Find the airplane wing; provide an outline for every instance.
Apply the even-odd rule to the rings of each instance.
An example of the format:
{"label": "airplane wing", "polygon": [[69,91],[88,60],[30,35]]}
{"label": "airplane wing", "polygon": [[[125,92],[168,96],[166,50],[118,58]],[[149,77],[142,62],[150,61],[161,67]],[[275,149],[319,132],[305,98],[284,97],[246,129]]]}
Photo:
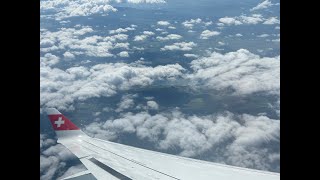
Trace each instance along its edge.
{"label": "airplane wing", "polygon": [[[80,173],[78,177],[82,179],[86,176],[86,180],[94,177],[99,180],[110,179],[110,180],[117,179],[129,180],[133,179],[144,180],[158,179],[171,180],[193,180],[197,179],[202,180],[274,180],[280,180],[280,174],[276,173],[237,167],[199,160],[162,153],[143,149],[120,144],[95,138],[91,138],[82,131],[74,124],[57,110],[51,107],[47,111],[50,121],[58,137],[58,142],[66,147],[79,158],[81,162],[85,165],[88,170],[84,173]],[[78,175],[74,175],[68,179],[75,179]]]}

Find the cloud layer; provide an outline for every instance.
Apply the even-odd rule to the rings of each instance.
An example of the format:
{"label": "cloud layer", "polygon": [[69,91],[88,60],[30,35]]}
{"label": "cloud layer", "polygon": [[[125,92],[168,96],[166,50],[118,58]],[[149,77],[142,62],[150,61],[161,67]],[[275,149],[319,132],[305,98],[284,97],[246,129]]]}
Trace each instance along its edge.
{"label": "cloud layer", "polygon": [[219,90],[230,88],[235,92],[233,93],[240,95],[258,92],[262,92],[279,95],[280,87],[280,56],[271,58],[267,57],[260,57],[244,49],[241,49],[235,52],[231,52],[224,54],[214,52],[208,57],[200,58],[191,62],[191,68],[195,71],[187,76],[193,84],[192,87],[202,88],[204,87]]}
{"label": "cloud layer", "polygon": [[200,38],[201,39],[208,39],[213,36],[216,36],[220,34],[220,32],[216,31],[205,30],[201,33]]}
{"label": "cloud layer", "polygon": [[268,25],[279,23],[281,22],[277,19],[277,17],[264,18],[261,14],[253,14],[249,16],[244,15],[233,17],[224,17],[219,19],[219,23],[216,23],[220,26],[229,25],[227,26],[234,25],[255,25],[260,23]]}
{"label": "cloud layer", "polygon": [[[110,119],[104,122],[95,122],[86,127],[85,131],[89,134],[95,137],[110,140],[116,140],[123,134],[130,134],[143,141],[148,141],[153,144],[154,148],[166,152],[172,152],[177,153],[183,156],[196,157],[239,166],[266,170],[279,171],[278,167],[272,167],[273,162],[279,163],[279,157],[280,125],[279,120],[274,120],[264,116],[252,116],[247,114],[237,115],[227,112],[219,114],[204,116],[188,116],[178,111],[171,112],[152,115],[146,112],[134,114],[130,113],[121,114],[119,118],[114,119]],[[199,155],[208,154],[204,157]]]}
{"label": "cloud layer", "polygon": [[179,42],[175,43],[171,45],[165,45],[162,49],[161,47],[161,51],[174,51],[178,50],[183,51],[188,51],[192,50],[192,48],[197,46],[197,44],[193,42]]}
{"label": "cloud layer", "polygon": [[119,91],[128,90],[134,87],[142,87],[150,85],[156,81],[165,80],[169,82],[173,81],[182,76],[184,69],[181,65],[176,64],[161,66],[151,67],[140,65],[121,63],[108,63],[104,64],[100,64],[90,67],[91,68],[81,66],[69,68],[64,70],[47,66],[40,68],[40,107],[56,107],[59,109],[72,109],[72,103],[76,100],[84,100],[89,98],[105,96],[106,97],[114,95]]}
{"label": "cloud layer", "polygon": [[[47,52],[62,51],[66,51],[65,57],[71,59],[78,55],[84,55],[94,57],[110,57],[114,56],[110,51],[114,49],[129,49],[129,43],[122,43],[128,39],[128,35],[124,34],[117,34],[110,36],[103,36],[93,35],[93,29],[90,27],[77,27],[75,28],[61,28],[60,30],[53,32],[45,30],[40,33],[40,52],[46,53]],[[124,31],[114,30],[117,32],[122,32]]]}
{"label": "cloud layer", "polygon": [[254,11],[267,8],[273,5],[271,2],[272,1],[266,0],[260,3],[256,6],[251,9],[250,10],[250,11]]}
{"label": "cloud layer", "polygon": [[[89,98],[105,96],[106,97],[114,95],[121,91],[129,90],[134,87],[143,87],[148,86],[157,81],[165,80],[169,83],[175,84],[182,79],[188,80],[188,86],[196,90],[206,89],[223,90],[229,89],[235,95],[245,95],[260,92],[279,96],[280,86],[280,57],[260,57],[244,49],[224,54],[214,52],[207,57],[202,57],[194,60],[190,63],[191,67],[191,71],[186,71],[183,67],[178,64],[172,64],[161,66],[151,67],[134,63],[130,64],[122,63],[108,63],[95,65],[91,67],[86,67],[82,66],[69,68],[65,70],[50,67],[60,60],[55,56],[47,53],[43,60],[40,70],[40,103],[41,107],[56,107],[60,109],[65,109],[72,108],[72,103],[76,100],[84,100]],[[191,42],[187,43],[175,43],[172,45],[166,46],[161,50],[173,50],[190,51],[196,44]],[[196,58],[197,55],[187,54],[184,56]],[[123,52],[118,55],[126,56],[127,52]]]}
{"label": "cloud layer", "polygon": [[55,16],[56,20],[60,20],[72,17],[83,16],[88,16],[97,14],[104,15],[108,15],[109,12],[115,12],[118,10],[109,4],[111,3],[134,3],[132,4],[148,3],[152,4],[153,3],[166,3],[166,1],[164,0],[93,0],[95,1],[87,0],[79,0],[75,1],[65,0],[41,0],[40,3],[40,10],[44,12],[49,11],[55,11],[54,18]]}

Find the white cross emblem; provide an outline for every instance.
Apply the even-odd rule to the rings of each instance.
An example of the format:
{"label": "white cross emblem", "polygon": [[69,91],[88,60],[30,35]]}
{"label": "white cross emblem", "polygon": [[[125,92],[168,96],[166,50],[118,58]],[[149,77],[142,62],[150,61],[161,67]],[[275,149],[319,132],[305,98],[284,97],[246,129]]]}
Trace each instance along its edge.
{"label": "white cross emblem", "polygon": [[59,117],[57,121],[56,121],[53,123],[57,125],[57,129],[58,128],[62,125],[60,124],[64,124],[66,122],[62,120],[62,117]]}

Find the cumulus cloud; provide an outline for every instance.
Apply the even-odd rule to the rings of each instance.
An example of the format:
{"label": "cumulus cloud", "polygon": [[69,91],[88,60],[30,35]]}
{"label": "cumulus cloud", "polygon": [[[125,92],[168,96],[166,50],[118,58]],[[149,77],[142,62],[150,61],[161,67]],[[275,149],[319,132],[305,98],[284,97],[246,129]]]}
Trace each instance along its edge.
{"label": "cumulus cloud", "polygon": [[132,27],[129,27],[125,28],[119,28],[114,30],[110,30],[109,33],[110,34],[116,34],[125,33],[129,31],[135,30],[136,29]]}
{"label": "cumulus cloud", "polygon": [[134,41],[143,41],[149,36],[145,35],[138,35],[134,37]]}
{"label": "cumulus cloud", "polygon": [[133,107],[135,103],[134,102],[134,98],[138,97],[137,96],[136,94],[134,95],[129,94],[127,95],[122,96],[121,101],[118,105],[118,108],[114,111],[119,112],[120,112]]}
{"label": "cumulus cloud", "polygon": [[43,57],[40,57],[40,66],[51,66],[57,64],[59,62],[60,58],[50,53],[46,53]]}
{"label": "cumulus cloud", "polygon": [[124,49],[129,49],[129,45],[131,44],[127,43],[116,43],[113,48],[114,49],[119,49],[117,48]]}
{"label": "cumulus cloud", "polygon": [[170,51],[179,50],[184,51],[188,51],[192,50],[192,48],[197,46],[197,44],[193,42],[177,42],[179,43],[175,43],[171,45],[165,45],[162,49],[161,47],[161,51],[165,51],[169,50]]}
{"label": "cumulus cloud", "polygon": [[240,16],[240,19],[243,24],[258,24],[258,23],[263,21],[263,19],[261,15],[259,14],[254,14],[251,16],[243,16],[245,15]]}
{"label": "cumulus cloud", "polygon": [[254,11],[267,8],[273,5],[271,2],[272,1],[266,0],[260,3],[256,6],[251,9],[250,10],[250,11]]}
{"label": "cumulus cloud", "polygon": [[264,20],[262,16],[259,14],[251,14],[253,15],[249,16],[242,15],[238,17],[224,17],[219,19],[220,24],[217,24],[221,26],[226,25],[233,25],[250,24],[257,24],[263,21]]}
{"label": "cumulus cloud", "polygon": [[52,68],[47,66],[40,68],[40,107],[54,107],[65,110],[72,109],[72,103],[76,100],[83,100],[94,97],[109,96],[115,95],[119,91],[127,90],[133,87],[142,87],[150,85],[157,81],[165,80],[170,82],[175,80],[183,75],[184,68],[177,64],[171,64],[163,66],[150,67],[139,64],[113,63],[108,63],[104,64],[100,64],[89,67],[82,67],[84,66],[74,67],[64,70],[56,68]]}
{"label": "cumulus cloud", "polygon": [[155,34],[154,32],[148,31],[143,31],[143,34],[142,35],[138,35],[134,37],[134,41],[143,41],[147,38]]}
{"label": "cumulus cloud", "polygon": [[171,24],[167,21],[158,21],[157,24],[163,26],[167,26]]}
{"label": "cumulus cloud", "polygon": [[222,17],[224,18],[220,18],[219,21],[224,24],[229,25],[239,25],[243,23],[241,22],[235,18],[231,17]]}
{"label": "cumulus cloud", "polygon": [[47,0],[45,1],[40,1],[40,10],[43,11],[54,11],[56,12],[54,16],[55,16],[56,20],[61,20],[66,18],[80,16],[101,15],[108,15],[109,12],[115,12],[118,10],[109,4],[116,1],[118,3],[123,2],[132,3],[136,4],[143,3],[166,3],[166,1],[164,0],[93,0],[95,1],[87,0],[79,0],[75,1],[63,0]]}
{"label": "cumulus cloud", "polygon": [[148,31],[143,31],[143,34],[149,36],[151,36],[155,34],[154,32]]}
{"label": "cumulus cloud", "polygon": [[138,4],[139,3],[166,3],[166,1],[164,0],[126,0],[127,2],[132,3]]}
{"label": "cumulus cloud", "polygon": [[[169,83],[175,83],[183,79],[187,80],[190,87],[194,89],[211,89],[220,90],[231,89],[234,95],[242,95],[260,92],[271,94],[279,95],[280,85],[280,56],[272,57],[261,57],[252,53],[244,49],[240,49],[239,51],[222,54],[215,52],[211,53],[208,57],[201,57],[191,62],[191,71],[187,71],[181,66],[177,64],[151,67],[140,64],[113,63],[100,64],[90,67],[84,67],[82,66],[69,68],[64,70],[44,65],[40,68],[40,103],[41,107],[53,107],[66,110],[72,107],[72,103],[76,100],[83,100],[94,97],[109,96],[115,95],[119,91],[128,90],[134,87],[144,87],[150,85],[159,80],[165,80]],[[197,44],[191,42],[187,43],[184,42],[166,46],[161,50],[176,50],[189,51]],[[196,58],[196,56],[191,54],[186,54],[185,57],[192,57]]]}
{"label": "cumulus cloud", "polygon": [[59,20],[71,17],[78,16],[87,16],[95,14],[99,14],[106,15],[110,12],[114,12],[118,10],[117,9],[110,5],[110,0],[96,0],[94,1],[86,0],[70,1],[64,0],[49,0],[45,1],[40,1],[40,10],[45,11],[52,10],[56,11],[55,16],[56,19]]}
{"label": "cumulus cloud", "polygon": [[182,156],[197,157],[201,154],[206,153],[206,160],[210,160],[238,166],[277,171],[277,167],[273,167],[272,164],[275,160],[279,164],[279,157],[280,125],[279,120],[271,119],[265,116],[254,116],[246,114],[236,115],[229,112],[204,116],[188,116],[178,111],[171,112],[152,115],[146,112],[141,112],[136,114],[126,113],[115,119],[109,119],[103,123],[92,123],[84,130],[92,136],[110,140],[116,140],[123,134],[135,135],[138,139],[152,143],[155,149],[167,152],[175,152]]}
{"label": "cumulus cloud", "polygon": [[177,40],[182,38],[182,36],[177,34],[170,34],[165,37],[159,37],[161,36],[156,37],[156,39],[162,41],[173,40]]}
{"label": "cumulus cloud", "polygon": [[229,88],[233,89],[235,94],[248,94],[256,92],[264,92],[279,95],[280,87],[280,56],[270,58],[268,57],[260,57],[244,49],[241,49],[235,52],[231,52],[224,54],[214,52],[208,57],[204,57],[191,61],[191,68],[195,71],[187,76],[193,84],[192,86],[196,88],[210,88],[220,90]]}
{"label": "cumulus cloud", "polygon": [[212,21],[205,22],[201,20],[203,19],[198,18],[196,19],[192,19],[182,22],[182,25],[186,28],[192,29],[194,26],[194,25],[199,24],[201,24],[205,26],[208,26],[212,24]]}
{"label": "cumulus cloud", "polygon": [[67,53],[66,51],[63,55],[66,60],[71,60],[75,58],[75,56],[71,53],[67,51]]}
{"label": "cumulus cloud", "polygon": [[123,51],[118,54],[120,57],[129,57],[129,53],[127,51]]}
{"label": "cumulus cloud", "polygon": [[49,47],[48,46],[44,47],[40,47],[40,51],[43,52],[62,50],[66,50],[76,56],[82,54],[87,56],[100,57],[111,57],[114,55],[109,51],[118,47],[117,42],[127,40],[128,35],[122,34],[118,34],[111,36],[101,37],[103,36],[92,35],[93,29],[90,27],[81,27],[79,28],[61,28],[60,30],[53,32],[47,30],[40,32],[40,45],[42,41],[50,40],[54,42],[54,45]]}
{"label": "cumulus cloud", "polygon": [[147,101],[147,105],[148,109],[158,110],[159,109],[159,105],[154,101]]}
{"label": "cumulus cloud", "polygon": [[216,31],[205,30],[201,33],[200,38],[203,39],[208,39],[213,36],[216,36],[220,34],[220,32]]}
{"label": "cumulus cloud", "polygon": [[269,35],[267,34],[260,34],[262,35],[258,35],[257,37],[264,38],[265,37],[269,37]]}
{"label": "cumulus cloud", "polygon": [[265,20],[263,24],[269,25],[276,24],[280,24],[280,20],[277,19],[277,17],[272,17],[268,18],[266,21]]}
{"label": "cumulus cloud", "polygon": [[185,57],[192,58],[198,58],[198,55],[193,54],[189,54],[188,53],[184,54]]}

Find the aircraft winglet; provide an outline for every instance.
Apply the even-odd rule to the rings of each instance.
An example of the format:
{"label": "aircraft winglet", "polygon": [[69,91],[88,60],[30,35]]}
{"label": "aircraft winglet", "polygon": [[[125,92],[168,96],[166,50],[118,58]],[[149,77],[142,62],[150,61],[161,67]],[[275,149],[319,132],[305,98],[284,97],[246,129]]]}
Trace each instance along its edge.
{"label": "aircraft winglet", "polygon": [[54,108],[48,108],[47,111],[48,116],[50,120],[52,126],[55,131],[72,130],[81,130],[67,118],[56,109]]}

